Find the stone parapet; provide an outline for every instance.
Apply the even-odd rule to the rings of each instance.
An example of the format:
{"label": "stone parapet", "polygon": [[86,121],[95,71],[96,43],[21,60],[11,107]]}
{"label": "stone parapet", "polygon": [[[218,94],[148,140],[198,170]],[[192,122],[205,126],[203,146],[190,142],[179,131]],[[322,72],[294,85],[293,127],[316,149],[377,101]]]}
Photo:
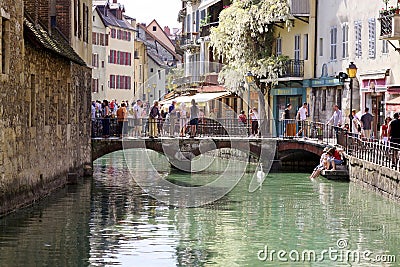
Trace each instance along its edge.
{"label": "stone parapet", "polygon": [[355,183],[360,185],[366,188],[370,189],[391,199],[400,200],[400,173],[392,169],[385,167],[350,156],[346,155],[349,165],[350,180]]}

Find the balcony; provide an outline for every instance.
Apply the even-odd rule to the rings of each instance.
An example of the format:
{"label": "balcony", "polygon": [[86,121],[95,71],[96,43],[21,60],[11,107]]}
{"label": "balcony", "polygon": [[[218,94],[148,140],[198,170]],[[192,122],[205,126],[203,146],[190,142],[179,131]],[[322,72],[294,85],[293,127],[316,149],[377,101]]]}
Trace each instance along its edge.
{"label": "balcony", "polygon": [[305,16],[309,16],[310,14],[310,7],[309,0],[291,0],[290,2],[290,6],[291,14],[294,16],[300,16],[298,17]]}
{"label": "balcony", "polygon": [[283,75],[279,75],[279,78],[287,78],[292,77],[303,78],[304,76],[304,60],[299,60],[291,59],[286,62],[286,65],[282,74]]}
{"label": "balcony", "polygon": [[211,32],[211,28],[213,27],[217,27],[219,24],[219,22],[211,22],[213,23],[209,23],[205,25],[201,26],[200,37],[205,37],[209,36]]}
{"label": "balcony", "polygon": [[193,33],[187,33],[182,35],[179,39],[179,46],[181,49],[186,51],[187,50],[191,51],[192,53],[197,52],[200,50],[200,44],[197,42],[199,33],[195,32],[191,32]]}
{"label": "balcony", "polygon": [[387,40],[400,40],[400,15],[395,13],[388,10],[386,12],[386,10],[382,12],[381,13],[378,19],[381,23],[380,39]]}

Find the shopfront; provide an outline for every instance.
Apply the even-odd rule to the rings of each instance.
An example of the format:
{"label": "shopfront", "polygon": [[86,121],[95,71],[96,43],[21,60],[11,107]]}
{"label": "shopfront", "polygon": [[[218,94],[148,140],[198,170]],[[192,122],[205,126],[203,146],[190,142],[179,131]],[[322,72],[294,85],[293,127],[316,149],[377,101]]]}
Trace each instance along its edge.
{"label": "shopfront", "polygon": [[362,113],[364,113],[365,108],[369,108],[369,112],[374,116],[373,129],[374,137],[378,139],[381,125],[383,124],[386,115],[385,106],[385,96],[387,89],[386,81],[386,77],[383,75],[370,78],[361,76],[361,80],[362,108]]}
{"label": "shopfront", "polygon": [[[295,119],[297,110],[301,107],[303,102],[306,102],[306,88],[302,87],[296,88],[276,88],[271,90],[271,95],[273,98],[274,107],[273,114],[275,119],[276,125],[277,130],[282,128],[279,126],[280,116],[285,109],[288,103],[292,104],[292,108],[290,112],[290,118]],[[278,134],[283,134],[279,132]]]}

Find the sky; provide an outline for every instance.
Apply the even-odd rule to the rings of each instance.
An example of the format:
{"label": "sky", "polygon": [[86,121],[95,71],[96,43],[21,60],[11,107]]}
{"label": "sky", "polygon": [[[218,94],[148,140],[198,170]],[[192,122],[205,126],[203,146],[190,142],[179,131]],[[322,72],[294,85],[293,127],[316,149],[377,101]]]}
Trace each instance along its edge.
{"label": "sky", "polygon": [[177,21],[178,13],[182,6],[182,0],[118,0],[118,3],[125,5],[125,15],[136,18],[137,22],[149,24],[155,18],[161,27],[168,26],[171,28],[181,28],[181,24]]}

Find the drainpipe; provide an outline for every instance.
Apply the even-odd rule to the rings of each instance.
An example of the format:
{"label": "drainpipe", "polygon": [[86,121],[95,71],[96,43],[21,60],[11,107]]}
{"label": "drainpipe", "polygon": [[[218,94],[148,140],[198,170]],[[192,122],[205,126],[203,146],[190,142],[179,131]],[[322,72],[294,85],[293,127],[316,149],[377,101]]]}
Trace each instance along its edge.
{"label": "drainpipe", "polygon": [[314,78],[316,78],[317,70],[317,54],[318,46],[317,48],[318,42],[318,0],[315,0],[316,5],[315,14],[315,27],[314,44]]}
{"label": "drainpipe", "polygon": [[[318,0],[315,0],[315,22],[314,49],[314,78],[316,78],[317,70],[317,57],[318,33]],[[313,109],[312,120],[315,121],[316,103],[315,104],[317,91],[312,89],[313,94],[314,92],[313,99]]]}

